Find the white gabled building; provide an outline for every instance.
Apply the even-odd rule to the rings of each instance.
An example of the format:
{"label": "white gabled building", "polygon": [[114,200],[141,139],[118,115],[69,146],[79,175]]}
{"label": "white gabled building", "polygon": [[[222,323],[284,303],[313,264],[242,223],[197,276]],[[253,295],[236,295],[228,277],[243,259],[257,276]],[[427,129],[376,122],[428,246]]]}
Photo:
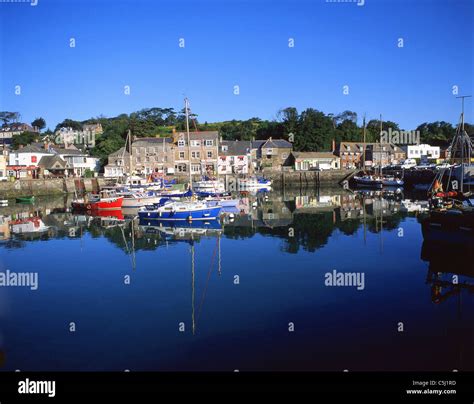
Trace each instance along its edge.
{"label": "white gabled building", "polygon": [[440,146],[433,146],[426,144],[419,144],[417,145],[407,145],[407,159],[420,159],[423,157],[430,159],[436,159],[440,158]]}
{"label": "white gabled building", "polygon": [[218,173],[221,174],[248,174],[249,172],[251,150],[252,146],[250,141],[238,141],[240,140],[229,141],[221,140],[219,146]]}

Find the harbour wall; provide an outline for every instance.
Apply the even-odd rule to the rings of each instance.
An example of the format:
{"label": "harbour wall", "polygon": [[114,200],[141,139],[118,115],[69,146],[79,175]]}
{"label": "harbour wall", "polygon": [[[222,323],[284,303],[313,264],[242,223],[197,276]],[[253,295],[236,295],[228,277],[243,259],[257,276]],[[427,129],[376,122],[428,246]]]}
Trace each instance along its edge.
{"label": "harbour wall", "polygon": [[81,179],[75,178],[59,178],[57,179],[23,179],[15,181],[0,182],[0,199],[7,199],[31,195],[35,196],[58,195],[69,193],[73,193],[77,190],[83,189],[88,192],[92,192],[99,186],[104,186],[107,180],[100,178],[101,179],[90,178]]}
{"label": "harbour wall", "polygon": [[[12,182],[0,182],[0,199],[7,199],[31,195],[35,196],[56,195],[85,191],[88,192],[96,192],[100,187],[113,184],[114,180],[98,177],[100,178],[82,178],[32,179],[23,179]],[[277,189],[316,188],[320,186],[325,186],[336,185],[349,178],[354,172],[353,170],[325,170],[327,171],[275,172],[265,173],[265,177],[272,181],[272,188]],[[180,183],[188,183],[190,178],[186,175],[176,175],[174,178]],[[236,176],[227,175],[222,177],[227,182],[233,179],[236,184]],[[192,179],[197,181],[199,176]]]}

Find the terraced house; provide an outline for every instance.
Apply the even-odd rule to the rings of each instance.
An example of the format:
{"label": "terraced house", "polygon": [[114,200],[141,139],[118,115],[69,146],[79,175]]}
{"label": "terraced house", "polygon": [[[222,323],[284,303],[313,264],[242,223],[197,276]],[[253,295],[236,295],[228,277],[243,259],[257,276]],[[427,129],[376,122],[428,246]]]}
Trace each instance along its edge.
{"label": "terraced house", "polygon": [[174,165],[175,173],[189,173],[190,169],[192,174],[199,175],[209,175],[213,176],[217,174],[218,167],[219,139],[217,131],[198,131],[189,133],[190,143],[190,147],[188,148],[187,134],[184,132],[173,132],[173,145]]}
{"label": "terraced house", "polygon": [[250,160],[252,145],[252,141],[244,141],[234,140],[232,141],[220,140],[219,147],[219,159],[218,166],[219,174],[248,174],[250,166]]}
{"label": "terraced house", "polygon": [[269,171],[279,171],[283,168],[281,167],[290,165],[290,156],[293,146],[291,143],[283,139],[273,139],[271,137],[266,140],[260,140],[252,141],[252,145],[251,156],[254,167],[253,167],[256,171],[260,170]]}

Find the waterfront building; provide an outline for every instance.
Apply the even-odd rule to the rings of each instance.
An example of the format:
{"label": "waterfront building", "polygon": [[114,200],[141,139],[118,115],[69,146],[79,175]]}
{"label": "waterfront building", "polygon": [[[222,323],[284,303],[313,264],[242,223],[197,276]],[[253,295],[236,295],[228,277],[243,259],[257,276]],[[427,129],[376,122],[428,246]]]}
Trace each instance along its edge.
{"label": "waterfront building", "polygon": [[164,174],[170,174],[174,173],[173,149],[173,139],[170,137],[161,138],[157,136],[152,138],[137,138],[132,144],[132,172],[139,175]]}
{"label": "waterfront building", "polygon": [[416,145],[409,145],[405,148],[407,148],[407,158],[418,159],[439,159],[441,154],[439,146],[432,146],[428,144],[418,144]]}
{"label": "waterfront building", "polygon": [[[341,142],[334,152],[341,160],[341,167],[348,169],[360,168],[364,166],[374,166],[394,164],[398,164],[406,158],[406,153],[400,147],[390,143],[381,143],[347,142]],[[364,162],[364,152],[365,154],[365,165]]]}
{"label": "waterfront building", "polygon": [[150,137],[148,138],[138,138],[133,141],[132,146],[132,162],[130,159],[130,152],[123,147],[108,156],[108,163],[104,168],[104,176],[109,178],[122,176],[130,173],[140,175],[151,175],[174,174],[174,149],[173,138],[169,137],[159,138],[161,137]]}
{"label": "waterfront building", "polygon": [[47,177],[66,176],[67,174],[67,165],[66,161],[62,159],[59,155],[53,155],[49,156],[43,156],[38,164],[39,172],[43,177]]}
{"label": "waterfront building", "polygon": [[121,147],[120,149],[112,153],[108,157],[108,164],[104,168],[104,177],[113,178],[120,177],[130,172],[130,156],[129,152],[124,148],[126,147]]}
{"label": "waterfront building", "polygon": [[46,156],[52,156],[55,154],[47,149],[40,147],[35,144],[30,144],[10,153],[9,156],[8,175],[18,178],[38,178],[39,173],[38,164],[42,158]]}
{"label": "waterfront building", "polygon": [[248,174],[250,165],[252,144],[250,141],[245,141],[233,140],[235,141],[220,140],[219,147],[219,151],[218,170],[219,174]]}
{"label": "waterfront building", "polygon": [[66,148],[62,148],[55,146],[50,146],[49,148],[52,152],[66,163],[66,175],[82,176],[88,171],[95,173],[99,171],[100,165],[100,161],[98,158],[89,156],[89,154],[72,145]]}
{"label": "waterfront building", "polygon": [[213,176],[217,174],[218,166],[219,144],[218,131],[195,131],[189,133],[190,143],[188,148],[188,141],[186,132],[173,132],[173,145],[174,171],[177,173],[189,173],[190,169],[192,174]]}
{"label": "waterfront building", "polygon": [[252,141],[251,158],[254,170],[257,171],[265,170],[274,171],[281,171],[282,167],[290,165],[290,155],[293,148],[293,144],[283,139],[273,139],[271,137],[266,140],[257,140]]}
{"label": "waterfront building", "polygon": [[63,164],[59,164],[57,159],[46,159],[42,161],[43,157],[52,157],[56,156],[64,162],[64,170],[63,175],[83,176],[87,169],[97,173],[99,166],[99,159],[94,157],[89,156],[87,152],[84,152],[71,145],[67,148],[63,148],[45,143],[42,145],[39,143],[35,143],[22,147],[9,154],[9,164],[7,168],[9,176],[13,176],[17,178],[37,178],[41,175],[50,174],[49,168],[55,168],[55,175],[59,175],[60,168]]}
{"label": "waterfront building", "polygon": [[331,152],[297,152],[293,151],[291,155],[290,163],[294,166],[295,171],[322,170],[336,169],[340,169],[340,158]]}

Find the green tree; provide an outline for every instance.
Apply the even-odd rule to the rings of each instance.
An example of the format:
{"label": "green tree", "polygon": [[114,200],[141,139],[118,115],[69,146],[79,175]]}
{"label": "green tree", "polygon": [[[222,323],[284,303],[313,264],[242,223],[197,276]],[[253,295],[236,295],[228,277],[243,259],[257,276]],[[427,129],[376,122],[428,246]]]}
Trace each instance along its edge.
{"label": "green tree", "polygon": [[20,134],[12,137],[12,147],[15,151],[16,150],[20,148],[20,146],[25,146],[33,142],[37,142],[39,140],[38,138],[38,134],[34,132],[23,132]]}
{"label": "green tree", "polygon": [[39,117],[41,118],[36,118],[35,120],[31,122],[31,124],[33,127],[37,127],[39,130],[40,131],[46,127],[46,122],[43,118]]}

